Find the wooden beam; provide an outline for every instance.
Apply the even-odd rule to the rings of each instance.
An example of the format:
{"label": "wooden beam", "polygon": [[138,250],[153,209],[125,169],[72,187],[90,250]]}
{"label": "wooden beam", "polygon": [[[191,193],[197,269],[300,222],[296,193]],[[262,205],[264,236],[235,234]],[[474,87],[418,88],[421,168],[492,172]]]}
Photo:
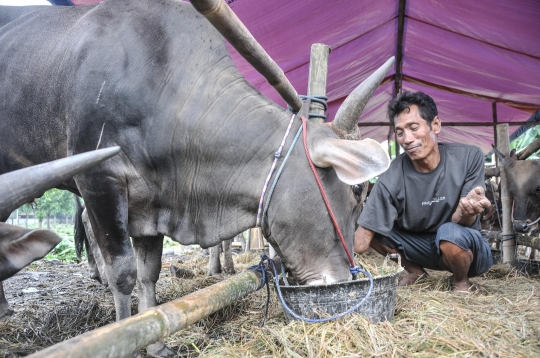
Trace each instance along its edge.
{"label": "wooden beam", "polygon": [[397,37],[396,58],[395,67],[394,90],[393,97],[397,96],[401,92],[402,88],[403,66],[403,46],[404,28],[405,14],[406,4],[406,0],[399,0],[398,15],[398,32]]}
{"label": "wooden beam", "polygon": [[493,129],[494,141],[494,145],[497,146],[497,134],[496,125],[498,121],[497,115],[497,111],[496,102],[493,102],[492,105],[492,110],[493,122],[494,126]]}
{"label": "wooden beam", "polygon": [[500,168],[498,167],[494,167],[496,168],[486,168],[485,171],[485,177],[498,176],[500,176]]}

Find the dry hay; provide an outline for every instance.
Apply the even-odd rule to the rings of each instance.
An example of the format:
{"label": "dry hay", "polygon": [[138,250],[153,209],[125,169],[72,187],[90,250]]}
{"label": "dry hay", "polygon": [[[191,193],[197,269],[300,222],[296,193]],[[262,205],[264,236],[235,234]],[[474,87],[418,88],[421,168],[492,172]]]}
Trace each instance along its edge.
{"label": "dry hay", "polygon": [[[178,357],[335,357],[370,356],[393,357],[475,356],[498,357],[525,357],[540,356],[540,294],[540,276],[524,277],[504,265],[497,265],[481,277],[472,279],[476,290],[471,294],[458,294],[449,292],[448,273],[430,271],[431,275],[414,286],[399,288],[395,319],[390,322],[372,324],[359,315],[350,315],[332,322],[312,324],[293,322],[287,325],[273,287],[268,318],[264,327],[260,327],[266,301],[266,288],[258,291],[226,308],[167,338],[168,345],[178,353]],[[42,291],[34,296],[12,292],[18,287],[32,286],[32,277],[45,275],[28,274],[28,270],[6,281],[6,292],[17,314],[0,324],[0,357],[19,357],[86,331],[114,321],[114,305],[109,291],[88,279],[83,265],[61,266],[45,262],[32,265],[31,270],[49,271],[56,281],[53,286],[38,286]],[[206,276],[208,258],[197,252],[186,256],[165,256],[163,268],[157,290],[159,304],[171,300],[218,282],[219,279]],[[236,268],[240,271],[256,263],[258,259],[256,254],[235,255]],[[192,271],[196,277],[188,280],[171,277],[168,269],[171,264]],[[382,266],[378,258],[368,255],[360,259],[372,271]],[[136,311],[136,294],[132,309]]]}

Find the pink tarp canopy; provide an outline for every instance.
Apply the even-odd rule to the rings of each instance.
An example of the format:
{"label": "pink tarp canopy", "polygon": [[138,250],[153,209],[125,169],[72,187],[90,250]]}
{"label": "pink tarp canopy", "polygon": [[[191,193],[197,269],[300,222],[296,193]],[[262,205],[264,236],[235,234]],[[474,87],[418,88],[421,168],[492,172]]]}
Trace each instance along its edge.
{"label": "pink tarp canopy", "polygon": [[[495,106],[497,122],[523,122],[540,116],[540,69],[540,0],[495,1],[491,0],[466,1],[406,0],[404,10],[402,78],[401,90],[420,90],[432,96],[437,103],[441,120],[455,125],[444,127],[439,137],[440,141],[469,143],[479,145],[486,154],[494,143],[493,110]],[[327,94],[329,98],[329,116],[331,120],[342,102],[351,91],[389,58],[397,54],[399,34],[398,27],[400,0],[359,1],[355,0],[321,0],[317,1],[297,0],[228,0],[229,5],[270,55],[285,72],[291,82],[300,94],[306,94],[307,90],[311,43],[322,43],[331,47],[328,72]],[[388,80],[377,90],[359,119],[363,137],[370,137],[380,141],[388,139],[389,132],[386,105],[395,92],[396,66],[389,74]],[[284,106],[284,102],[256,71],[231,48],[232,57],[239,69],[250,83],[271,99]],[[76,4],[98,2],[90,0],[72,0]],[[510,134],[518,129],[519,125],[510,125]]]}

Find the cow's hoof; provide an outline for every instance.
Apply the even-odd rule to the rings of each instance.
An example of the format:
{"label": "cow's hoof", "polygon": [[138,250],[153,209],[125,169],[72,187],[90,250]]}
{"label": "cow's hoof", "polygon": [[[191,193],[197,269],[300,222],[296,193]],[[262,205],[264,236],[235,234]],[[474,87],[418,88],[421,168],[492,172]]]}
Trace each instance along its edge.
{"label": "cow's hoof", "polygon": [[208,274],[206,275],[211,276],[215,278],[221,279],[223,278],[223,274],[222,273],[218,273],[210,272],[210,271],[206,273]]}
{"label": "cow's hoof", "polygon": [[14,310],[10,307],[6,308],[8,309],[4,309],[0,311],[0,320],[4,319],[14,314]]}
{"label": "cow's hoof", "polygon": [[167,347],[164,343],[165,342],[160,341],[147,346],[146,351],[147,349],[147,356],[160,358],[165,357],[175,357],[176,353]]}

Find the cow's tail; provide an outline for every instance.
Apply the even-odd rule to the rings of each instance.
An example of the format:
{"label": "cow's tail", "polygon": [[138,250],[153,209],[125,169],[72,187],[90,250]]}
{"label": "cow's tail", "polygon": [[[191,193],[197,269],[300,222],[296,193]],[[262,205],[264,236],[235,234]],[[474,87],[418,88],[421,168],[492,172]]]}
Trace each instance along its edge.
{"label": "cow's tail", "polygon": [[76,254],[78,259],[81,260],[81,259],[85,244],[88,241],[82,219],[82,214],[84,210],[84,207],[81,202],[79,197],[75,195],[76,207],[76,211],[74,223],[74,228],[75,230],[74,237]]}

